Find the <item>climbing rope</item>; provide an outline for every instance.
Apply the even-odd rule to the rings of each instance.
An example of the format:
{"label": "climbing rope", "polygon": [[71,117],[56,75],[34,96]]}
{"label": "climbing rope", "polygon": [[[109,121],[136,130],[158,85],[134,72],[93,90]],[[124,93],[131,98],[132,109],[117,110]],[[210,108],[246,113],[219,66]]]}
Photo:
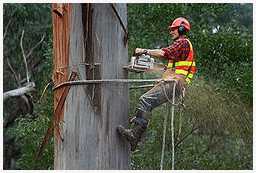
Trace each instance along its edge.
{"label": "climbing rope", "polygon": [[[174,170],[174,127],[173,123],[174,117],[174,107],[175,109],[174,104],[172,107],[172,109],[171,122],[171,126],[172,140],[172,170]],[[175,102],[175,91],[176,83],[174,83],[173,92],[173,103]]]}
{"label": "climbing rope", "polygon": [[161,158],[160,170],[162,170],[163,165],[164,153],[165,145],[165,141],[166,127],[167,120],[168,110],[168,103],[166,103],[166,111],[164,120],[164,124],[163,137],[162,151]]}
{"label": "climbing rope", "polygon": [[182,111],[182,107],[185,107],[186,110],[186,108],[184,102],[185,93],[185,89],[182,90],[180,98],[182,100],[176,104],[175,103],[175,96],[176,84],[177,84],[174,80],[173,91],[173,96],[172,101],[171,101],[166,92],[165,86],[163,85],[163,81],[162,83],[161,81],[164,92],[164,93],[168,101],[166,104],[166,109],[164,121],[163,139],[162,151],[161,158],[160,170],[162,170],[163,166],[164,153],[165,147],[165,141],[166,127],[168,111],[168,104],[169,102],[172,106],[171,122],[171,126],[172,142],[172,170],[174,170],[174,147],[175,149],[174,140],[174,127],[173,123],[174,119],[174,114],[175,106],[181,105],[182,106],[179,109],[180,113]]}
{"label": "climbing rope", "polygon": [[[176,107],[173,107],[179,104],[175,104],[175,94],[176,86],[176,82],[174,82],[173,89],[173,98],[172,103],[168,98],[167,96],[168,101],[172,104],[172,108],[171,123],[172,142],[172,170],[174,170],[174,128],[173,124],[174,116],[174,108]],[[162,152],[161,159],[160,170],[162,170],[163,166],[164,153],[165,147],[165,141],[166,127],[168,111],[168,102],[166,105],[166,111],[164,121],[163,139]]]}

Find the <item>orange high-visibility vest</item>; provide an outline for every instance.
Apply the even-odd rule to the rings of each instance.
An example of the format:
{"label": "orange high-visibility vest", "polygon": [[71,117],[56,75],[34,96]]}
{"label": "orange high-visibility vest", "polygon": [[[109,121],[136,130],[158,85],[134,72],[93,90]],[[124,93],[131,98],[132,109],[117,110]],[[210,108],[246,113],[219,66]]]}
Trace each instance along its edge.
{"label": "orange high-visibility vest", "polygon": [[190,51],[188,56],[186,60],[182,61],[183,60],[175,60],[173,63],[173,60],[169,60],[168,67],[175,68],[172,70],[175,70],[175,74],[179,74],[183,75],[188,84],[190,83],[195,71],[195,61],[193,55],[193,48],[191,42],[187,39],[186,39],[188,42],[190,46]]}

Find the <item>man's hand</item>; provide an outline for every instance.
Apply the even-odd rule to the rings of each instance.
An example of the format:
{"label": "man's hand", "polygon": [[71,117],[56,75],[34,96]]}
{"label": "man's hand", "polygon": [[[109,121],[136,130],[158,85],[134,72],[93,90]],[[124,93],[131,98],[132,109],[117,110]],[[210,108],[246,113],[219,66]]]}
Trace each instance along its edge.
{"label": "man's hand", "polygon": [[136,48],[134,52],[135,57],[136,56],[138,56],[144,53],[142,52],[146,49]]}

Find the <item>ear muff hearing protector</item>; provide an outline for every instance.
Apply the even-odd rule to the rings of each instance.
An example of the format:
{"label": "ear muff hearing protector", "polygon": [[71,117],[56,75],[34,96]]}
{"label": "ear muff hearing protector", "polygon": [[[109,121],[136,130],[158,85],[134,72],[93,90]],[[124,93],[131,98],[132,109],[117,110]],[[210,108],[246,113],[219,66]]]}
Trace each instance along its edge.
{"label": "ear muff hearing protector", "polygon": [[178,27],[178,31],[179,35],[185,35],[187,32],[187,30],[184,26],[186,25],[184,21],[182,21],[179,28]]}

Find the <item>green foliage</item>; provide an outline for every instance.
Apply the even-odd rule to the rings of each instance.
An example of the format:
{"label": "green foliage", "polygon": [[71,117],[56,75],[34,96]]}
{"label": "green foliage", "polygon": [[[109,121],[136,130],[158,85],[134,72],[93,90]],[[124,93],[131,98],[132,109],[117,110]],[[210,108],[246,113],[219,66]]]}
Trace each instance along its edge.
{"label": "green foliage", "polygon": [[[7,130],[7,136],[14,136],[16,145],[21,147],[21,156],[18,161],[19,168],[27,170],[53,169],[54,157],[53,158],[54,148],[54,138],[52,133],[46,146],[41,157],[40,158],[36,158],[48,128],[52,122],[51,118],[53,115],[54,106],[53,99],[53,92],[51,89],[51,84],[46,91],[40,103],[39,104],[39,100],[35,103],[35,108],[32,114],[25,117],[22,115],[15,120],[15,125],[11,128]],[[51,50],[44,55],[52,57],[52,49],[48,49]],[[44,90],[37,91],[42,94]],[[48,84],[44,82],[45,86]]]}
{"label": "green foliage", "polygon": [[[253,57],[252,46],[253,42],[252,35],[252,31],[243,32],[243,31],[239,29],[234,27],[224,26],[225,27],[220,26],[214,34],[210,31],[205,31],[194,39],[195,45],[194,43],[195,50],[195,54],[197,65],[197,69],[198,73],[206,77],[211,85],[215,85],[217,89],[219,89],[228,93],[232,93],[234,98],[239,98],[243,99],[250,104],[252,104],[253,98],[252,92],[253,86],[252,78],[253,74]],[[203,43],[205,44],[198,44]]]}
{"label": "green foliage", "polygon": [[[30,81],[36,82],[36,90],[28,94],[33,106],[29,109],[26,105],[20,108],[21,110],[16,109],[23,100],[20,98],[16,98],[9,100],[4,103],[3,116],[4,134],[4,150],[10,151],[10,153],[5,153],[4,161],[10,157],[13,157],[10,169],[53,169],[53,136],[48,143],[41,158],[36,159],[39,149],[53,114],[53,93],[48,89],[43,99],[37,113],[37,107],[39,99],[45,86],[51,81],[52,71],[52,62],[53,58],[52,45],[51,5],[52,4],[31,4],[7,3],[3,5],[3,19],[4,33],[6,30],[6,35],[3,42],[4,52],[4,64],[6,61],[5,57],[9,59],[11,65],[16,74],[19,81],[25,78],[25,68],[20,43],[21,36],[23,29],[25,32],[23,39],[23,47],[26,54],[40,41],[43,35],[45,36],[44,40],[33,52],[30,57],[27,58],[27,62],[29,66],[29,73]],[[13,78],[13,74],[9,67],[5,64],[4,75],[4,92],[11,90],[17,87]],[[15,157],[12,154],[15,150],[20,151],[15,153]],[[12,141],[11,145],[7,145],[9,141]]]}
{"label": "green foliage", "polygon": [[[10,22],[6,36],[4,40],[4,52],[6,56],[10,61],[13,68],[16,73],[20,73],[21,81],[25,76],[25,67],[23,62],[23,58],[20,43],[21,36],[23,29],[25,32],[23,42],[23,47],[26,55],[40,40],[44,34],[45,38],[41,45],[36,49],[35,49],[31,55],[27,60],[27,63],[30,64],[37,62],[40,64],[38,69],[33,69],[32,67],[29,69],[30,73],[30,77],[31,81],[35,82],[36,86],[42,89],[41,81],[46,80],[45,77],[49,82],[49,76],[50,74],[48,69],[52,66],[52,61],[46,60],[44,55],[49,46],[52,41],[51,9],[51,4],[38,4],[34,3],[28,4],[10,3],[3,4],[3,26],[6,27],[9,22]],[[4,80],[5,84],[8,84],[8,90],[14,89],[12,80]],[[12,78],[6,74],[8,79]],[[46,76],[46,72],[48,73]]]}
{"label": "green foliage", "polygon": [[[43,141],[46,133],[49,126],[53,123],[51,119],[54,113],[54,97],[52,89],[52,85],[50,85],[43,96],[41,101],[39,104],[39,100],[35,103],[36,106],[34,110],[34,118],[33,116],[26,118],[22,118],[17,119],[17,126],[15,130],[16,137],[21,143],[21,157],[19,161],[19,166],[23,169],[30,170],[49,169],[53,169],[54,163],[54,155],[53,157],[54,149],[54,137],[52,133],[46,145],[42,155],[40,158],[36,158]],[[40,66],[40,68],[46,68],[42,74],[44,76],[46,76],[45,81],[46,82],[49,76],[52,72],[52,61],[53,55],[52,46],[52,42],[50,42],[47,51],[44,55],[47,61],[44,65]],[[43,92],[44,88],[41,89],[43,90],[39,90],[40,96]],[[46,88],[47,83],[44,83],[44,84]]]}
{"label": "green foliage", "polygon": [[16,133],[18,139],[20,139],[21,143],[21,157],[19,160],[19,167],[26,170],[32,170],[49,169],[53,169],[53,161],[54,163],[53,153],[54,147],[53,134],[50,138],[44,150],[43,154],[40,158],[36,158],[45,135],[47,130],[46,128],[50,125],[49,123],[51,122],[49,118],[44,116],[40,116],[35,119],[36,120],[31,120],[27,118],[23,118],[17,119],[18,123],[17,127],[14,132]]}

